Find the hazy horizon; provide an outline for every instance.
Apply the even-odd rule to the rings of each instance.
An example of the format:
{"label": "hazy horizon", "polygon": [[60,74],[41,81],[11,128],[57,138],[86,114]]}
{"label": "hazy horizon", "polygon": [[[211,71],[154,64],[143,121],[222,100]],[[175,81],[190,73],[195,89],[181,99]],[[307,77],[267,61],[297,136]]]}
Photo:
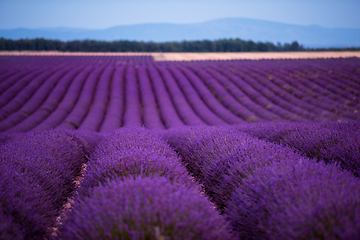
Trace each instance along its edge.
{"label": "hazy horizon", "polygon": [[151,23],[176,23],[180,24],[205,22],[211,20],[222,18],[249,18],[289,24],[304,25],[316,25],[329,28],[360,28],[360,1],[356,0],[319,0],[315,1],[307,0],[297,0],[293,1],[279,0],[272,1],[260,0],[244,0],[240,1],[232,0],[201,0],[191,1],[187,0],[179,1],[154,0],[150,1],[142,0],[125,1],[107,0],[100,1],[92,0],[14,0],[10,1],[0,0],[0,29],[29,28],[49,28],[62,27],[96,29],[104,29],[120,25],[129,25]]}

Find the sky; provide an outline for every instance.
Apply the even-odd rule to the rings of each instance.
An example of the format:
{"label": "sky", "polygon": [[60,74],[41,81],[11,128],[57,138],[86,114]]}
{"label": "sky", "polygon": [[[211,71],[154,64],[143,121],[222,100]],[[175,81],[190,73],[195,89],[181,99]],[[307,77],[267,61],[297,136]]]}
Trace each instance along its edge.
{"label": "sky", "polygon": [[0,0],[0,29],[25,28],[42,28],[63,27],[97,29],[103,29],[120,25],[128,25],[146,23],[197,23],[215,19],[231,17],[240,17],[258,19],[298,25],[317,25],[332,28],[338,27],[355,28],[360,28],[360,0],[103,0],[99,1],[95,0]]}

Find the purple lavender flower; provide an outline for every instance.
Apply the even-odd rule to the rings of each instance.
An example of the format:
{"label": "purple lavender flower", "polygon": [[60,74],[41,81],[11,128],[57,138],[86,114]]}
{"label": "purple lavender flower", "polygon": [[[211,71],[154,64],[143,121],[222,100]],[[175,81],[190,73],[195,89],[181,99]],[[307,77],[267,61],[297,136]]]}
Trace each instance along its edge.
{"label": "purple lavender flower", "polygon": [[209,201],[201,194],[196,190],[179,185],[175,186],[165,178],[161,177],[154,178],[142,178],[112,181],[105,186],[100,186],[94,189],[94,194],[90,197],[83,198],[74,204],[73,208],[64,222],[60,229],[59,239],[179,239],[232,239],[233,237],[230,232],[227,223],[215,210]]}
{"label": "purple lavender flower", "polygon": [[116,130],[99,143],[99,145],[91,156],[87,168],[87,172],[78,190],[81,195],[88,195],[93,187],[103,184],[110,180],[117,178],[126,178],[140,176],[165,176],[173,182],[176,182],[190,186],[196,186],[196,184],[190,177],[173,150],[153,131],[138,127],[130,127]]}
{"label": "purple lavender flower", "polygon": [[85,156],[86,152],[85,147],[80,143],[83,142],[68,131],[51,130],[51,131],[34,133],[20,134],[4,144],[0,148],[1,155],[0,158],[0,207],[8,218],[12,218],[14,223],[18,224],[23,232],[26,239],[43,239],[47,234],[50,227],[54,225],[56,215],[67,199],[75,189],[74,179],[79,175],[82,165],[86,160]]}
{"label": "purple lavender flower", "polygon": [[235,189],[240,185],[244,179],[253,174],[253,171],[259,167],[265,166],[282,160],[305,159],[301,155],[297,154],[291,149],[267,142],[238,131],[233,127],[188,127],[175,130],[169,130],[163,135],[168,142],[180,155],[187,168],[191,173],[203,186],[206,193],[221,211],[226,207],[227,201]]}
{"label": "purple lavender flower", "polygon": [[318,123],[314,122],[310,123],[276,123],[247,125],[245,126],[238,125],[237,128],[250,134],[276,143],[285,145],[294,149],[310,158],[316,158],[327,163],[338,162],[343,169],[353,172],[354,176],[360,176],[360,121],[351,121],[349,122],[334,122]]}
{"label": "purple lavender flower", "polygon": [[18,224],[14,222],[12,217],[4,214],[1,208],[0,209],[0,239],[4,240],[9,239],[16,240],[20,240],[24,239],[24,232],[23,232]]}
{"label": "purple lavender flower", "polygon": [[331,164],[327,165],[313,161],[292,161],[284,160],[255,170],[253,175],[244,180],[243,184],[236,190],[228,204],[226,215],[235,230],[245,239],[360,239],[360,196],[359,179]]}

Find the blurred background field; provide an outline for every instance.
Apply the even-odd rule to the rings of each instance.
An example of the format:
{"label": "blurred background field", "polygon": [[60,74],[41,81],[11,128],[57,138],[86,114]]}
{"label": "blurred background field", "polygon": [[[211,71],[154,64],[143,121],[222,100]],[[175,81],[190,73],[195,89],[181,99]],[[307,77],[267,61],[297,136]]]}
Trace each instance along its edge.
{"label": "blurred background field", "polygon": [[315,52],[236,52],[201,53],[180,53],[158,52],[149,53],[143,52],[139,53],[133,52],[85,52],[71,52],[49,51],[0,51],[0,55],[25,56],[41,55],[46,56],[58,55],[69,56],[93,56],[91,55],[100,56],[102,55],[107,56],[131,56],[152,55],[155,61],[183,61],[206,60],[225,60],[248,59],[303,59],[310,58],[308,59],[317,58],[337,58],[360,57],[360,51],[341,51],[333,52],[329,51]]}
{"label": "blurred background field", "polygon": [[131,0],[65,0],[59,1],[37,0],[0,1],[0,240],[29,240],[167,239],[313,239],[346,240],[360,239],[360,5],[358,0],[277,1],[255,0],[171,0]]}

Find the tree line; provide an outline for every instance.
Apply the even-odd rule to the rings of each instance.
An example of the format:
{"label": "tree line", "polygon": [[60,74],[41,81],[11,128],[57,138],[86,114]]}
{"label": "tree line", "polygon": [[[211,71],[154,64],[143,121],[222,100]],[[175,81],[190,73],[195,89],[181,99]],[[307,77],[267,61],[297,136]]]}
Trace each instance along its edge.
{"label": "tree line", "polygon": [[0,51],[21,51],[25,50],[40,51],[95,52],[273,52],[296,51],[314,51],[312,50],[322,51],[360,50],[360,48],[347,48],[313,49],[305,48],[296,41],[284,44],[278,43],[276,45],[270,42],[262,42],[246,41],[239,39],[224,39],[212,41],[207,40],[199,41],[165,42],[161,43],[137,41],[114,41],[110,42],[106,41],[84,40],[80,41],[68,41],[52,40],[40,38],[32,39],[25,39],[15,40],[0,38]]}
{"label": "tree line", "polygon": [[290,51],[300,51],[304,49],[296,41],[290,44],[283,44],[279,43],[275,45],[269,42],[260,42],[246,41],[239,39],[226,39],[211,41],[207,40],[199,41],[166,42],[164,43],[129,41],[111,41],[113,42],[103,41],[86,40],[80,41],[70,41],[50,40],[41,38],[13,40],[0,38],[0,50],[15,50],[19,51],[26,50],[49,51],[90,52],[267,52]]}

